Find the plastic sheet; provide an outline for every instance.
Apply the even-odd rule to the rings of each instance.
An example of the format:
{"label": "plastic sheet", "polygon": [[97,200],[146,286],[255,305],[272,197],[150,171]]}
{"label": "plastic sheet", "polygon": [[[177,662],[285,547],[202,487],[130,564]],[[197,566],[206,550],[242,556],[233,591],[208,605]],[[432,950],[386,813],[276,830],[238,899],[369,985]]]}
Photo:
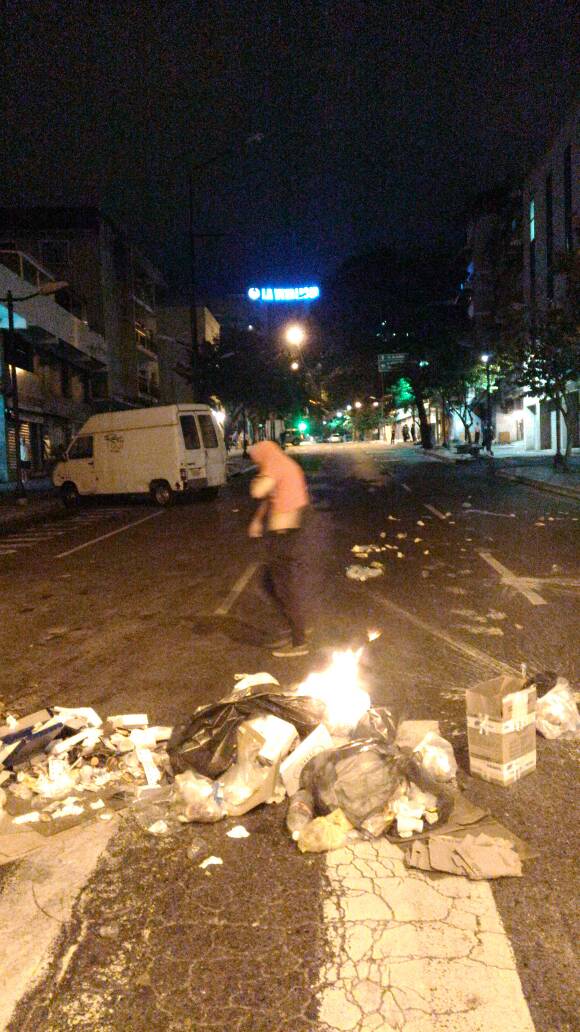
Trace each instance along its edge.
{"label": "plastic sheet", "polygon": [[546,739],[554,739],[565,736],[571,737],[580,734],[580,714],[568,681],[562,678],[558,678],[554,687],[538,700],[536,712],[536,728]]}
{"label": "plastic sheet", "polygon": [[178,772],[193,768],[210,777],[215,778],[224,772],[235,759],[237,729],[244,721],[261,713],[270,712],[293,724],[302,738],[321,722],[324,716],[324,705],[318,700],[305,696],[297,696],[273,685],[253,685],[242,691],[237,690],[218,702],[197,707],[189,723],[176,727],[169,743],[169,753],[174,771]]}
{"label": "plastic sheet", "polygon": [[375,738],[383,741],[387,743],[394,743],[397,731],[396,725],[392,713],[385,707],[371,707],[362,717],[356,727],[352,737],[355,739],[366,739]]}
{"label": "plastic sheet", "polygon": [[425,772],[438,781],[450,781],[455,777],[457,770],[457,764],[451,743],[439,735],[433,732],[428,732],[419,744],[415,747],[414,752]]}

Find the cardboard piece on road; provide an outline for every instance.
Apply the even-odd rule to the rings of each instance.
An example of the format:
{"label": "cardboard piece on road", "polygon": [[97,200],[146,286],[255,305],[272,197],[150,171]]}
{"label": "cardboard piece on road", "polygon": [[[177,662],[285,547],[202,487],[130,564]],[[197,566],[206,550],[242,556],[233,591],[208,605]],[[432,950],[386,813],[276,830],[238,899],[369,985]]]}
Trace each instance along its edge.
{"label": "cardboard piece on road", "polygon": [[413,843],[406,857],[406,865],[428,871],[436,871],[465,876],[472,880],[491,879],[502,877],[522,877],[521,859],[513,844],[481,831],[475,834],[467,832],[460,837],[441,835],[428,840]]}
{"label": "cardboard piece on road", "polygon": [[471,773],[486,780],[505,785],[534,770],[536,765],[536,733],[535,728],[536,686],[526,687],[525,678],[514,675],[502,675],[476,685],[466,691],[467,731]]}
{"label": "cardboard piece on road", "polygon": [[0,740],[9,743],[18,739],[27,731],[31,731],[36,725],[41,725],[50,719],[51,714],[47,709],[43,709],[20,719],[11,726],[7,725],[0,727]]}
{"label": "cardboard piece on road", "polygon": [[302,741],[292,753],[283,760],[280,766],[280,773],[287,792],[289,796],[295,795],[299,788],[300,776],[303,768],[311,758],[329,749],[333,748],[334,744],[329,732],[324,724],[321,724]]}

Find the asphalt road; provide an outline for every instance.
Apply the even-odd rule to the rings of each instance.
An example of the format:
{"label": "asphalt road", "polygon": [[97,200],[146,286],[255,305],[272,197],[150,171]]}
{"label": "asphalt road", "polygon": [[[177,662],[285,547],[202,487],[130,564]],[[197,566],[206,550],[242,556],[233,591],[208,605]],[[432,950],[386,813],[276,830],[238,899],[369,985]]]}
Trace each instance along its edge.
{"label": "asphalt road", "polygon": [[[330,648],[364,642],[371,627],[383,632],[365,651],[366,671],[374,701],[408,717],[438,719],[455,746],[468,798],[486,806],[537,851],[522,880],[493,882],[493,894],[516,956],[517,968],[537,1032],[577,1029],[576,800],[577,749],[572,743],[538,740],[538,771],[508,789],[494,787],[467,775],[464,689],[504,668],[557,671],[579,687],[578,623],[580,505],[496,478],[487,466],[462,468],[425,460],[416,449],[362,444],[300,448],[295,453],[307,471],[314,503],[309,525],[310,585],[315,633],[311,655],[291,662],[274,659],[263,646],[280,625],[261,595],[257,573],[236,598],[235,586],[261,557],[261,544],[244,536],[251,509],[245,476],[235,479],[216,502],[192,502],[161,513],[147,504],[93,504],[75,515],[0,537],[0,695],[23,712],[46,704],[93,705],[100,713],[146,710],[155,723],[178,723],[200,703],[227,693],[236,673],[267,670],[288,684],[323,664]],[[223,826],[189,829],[175,840],[146,839],[126,820],[63,928],[52,967],[12,1019],[11,1030],[176,1029],[302,1032],[318,1029],[316,983],[325,953],[323,906],[325,891],[324,860],[298,856],[283,827],[283,807],[268,807],[243,819],[252,837],[239,841],[225,838]],[[360,585],[345,578],[353,544],[386,544],[384,577]],[[225,863],[206,875],[185,853],[196,836]],[[55,988],[55,975],[72,943],[75,956]],[[117,926],[111,937],[99,935],[100,926]]]}

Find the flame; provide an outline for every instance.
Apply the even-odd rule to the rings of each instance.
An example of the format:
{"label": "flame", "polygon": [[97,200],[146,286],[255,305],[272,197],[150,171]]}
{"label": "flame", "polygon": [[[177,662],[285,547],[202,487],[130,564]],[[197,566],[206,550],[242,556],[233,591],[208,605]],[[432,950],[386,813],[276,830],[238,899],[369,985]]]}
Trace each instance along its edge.
{"label": "flame", "polygon": [[298,687],[297,694],[316,698],[322,701],[327,709],[324,722],[332,735],[345,735],[353,729],[370,706],[370,697],[361,684],[359,665],[363,649],[333,651],[331,662],[324,670],[312,672]]}
{"label": "flame", "polygon": [[367,632],[368,641],[371,642],[377,639],[382,635],[382,631],[377,629],[372,629]]}

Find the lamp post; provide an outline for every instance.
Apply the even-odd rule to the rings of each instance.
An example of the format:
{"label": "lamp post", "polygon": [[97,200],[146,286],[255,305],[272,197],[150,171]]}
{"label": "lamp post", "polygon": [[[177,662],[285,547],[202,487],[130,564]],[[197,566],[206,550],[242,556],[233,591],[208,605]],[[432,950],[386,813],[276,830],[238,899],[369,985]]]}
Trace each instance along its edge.
{"label": "lamp post", "polygon": [[[6,297],[0,299],[0,303],[6,304],[8,315],[8,350],[11,357],[10,368],[11,396],[15,437],[16,465],[16,497],[24,497],[24,491],[22,479],[20,422],[18,383],[15,359],[14,316],[14,303],[27,301],[39,296],[49,296],[67,287],[68,283],[64,281],[50,281],[41,285],[39,289],[21,297],[14,298],[12,291],[8,291]],[[8,394],[6,387],[6,378],[4,374],[5,362],[4,350],[0,341],[0,374],[2,378],[2,390],[5,400]]]}
{"label": "lamp post", "polygon": [[485,366],[486,370],[486,427],[485,438],[483,442],[489,454],[492,455],[492,436],[491,413],[491,394],[490,371],[490,360],[491,356],[488,354],[482,354],[481,359]]}

